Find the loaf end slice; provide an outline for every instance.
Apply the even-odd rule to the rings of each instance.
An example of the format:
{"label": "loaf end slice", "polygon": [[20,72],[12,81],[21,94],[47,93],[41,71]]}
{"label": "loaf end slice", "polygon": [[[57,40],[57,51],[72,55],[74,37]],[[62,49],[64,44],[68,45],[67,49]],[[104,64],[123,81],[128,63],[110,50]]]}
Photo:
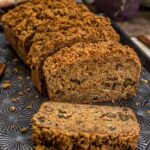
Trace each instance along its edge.
{"label": "loaf end slice", "polygon": [[136,118],[134,114],[129,108],[124,108],[105,106],[85,105],[64,103],[50,102],[45,102],[41,107],[38,113],[34,115],[32,120],[33,132],[33,140],[35,145],[39,145],[37,149],[41,148],[46,150],[55,149],[67,149],[71,150],[76,149],[90,150],[95,149],[104,149],[110,150],[115,149],[122,150],[120,149],[129,150],[135,150],[137,147],[137,140],[139,133],[139,126],[137,122]]}
{"label": "loaf end slice", "polygon": [[118,43],[106,42],[101,42],[97,43],[92,43],[88,44],[82,43],[78,43],[74,45],[69,48],[67,47],[62,49],[58,52],[52,56],[48,57],[48,58],[45,62],[43,69],[48,90],[49,98],[53,100],[66,102],[81,103],[89,103],[105,101],[116,100],[127,99],[134,95],[135,95],[137,86],[138,85],[141,68],[140,62],[137,56],[133,50],[127,46],[124,46]]}

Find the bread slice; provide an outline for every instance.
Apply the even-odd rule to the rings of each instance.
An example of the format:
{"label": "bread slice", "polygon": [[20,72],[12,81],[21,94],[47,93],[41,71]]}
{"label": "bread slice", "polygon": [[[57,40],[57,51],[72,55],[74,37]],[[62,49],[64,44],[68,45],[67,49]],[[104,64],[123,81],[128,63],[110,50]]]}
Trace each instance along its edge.
{"label": "bread slice", "polygon": [[139,126],[137,122],[136,118],[134,114],[131,110],[127,108],[123,108],[106,106],[84,105],[64,103],[50,102],[45,102],[41,107],[38,113],[34,115],[32,120],[33,134],[33,140],[35,145],[38,145],[36,150],[47,150],[56,149],[56,150],[60,149],[65,150],[65,149],[70,150],[78,149],[87,150],[93,150],[97,149],[102,150],[113,150],[111,149],[120,150],[135,150],[137,147],[137,140],[139,133]]}
{"label": "bread slice", "polygon": [[43,26],[45,27],[45,22],[49,22],[49,26],[50,25],[56,20],[65,15],[65,16],[70,15],[75,12],[83,11],[89,11],[86,7],[82,5],[81,7],[76,4],[74,0],[63,0],[63,2],[60,0],[33,0],[28,2],[27,2],[16,7],[15,9],[11,10],[3,16],[2,21],[5,33],[7,38],[14,49],[22,60],[26,63],[26,57],[30,48],[32,44],[32,37],[33,39],[35,33]]}
{"label": "bread slice", "polygon": [[59,50],[64,47],[73,45],[75,43],[83,41],[83,42],[88,43],[92,43],[100,41],[119,41],[119,37],[118,35],[111,26],[111,23],[109,19],[102,16],[99,17],[87,12],[79,15],[79,14],[74,18],[61,18],[55,27],[51,28],[51,32],[45,32],[38,34],[35,35],[34,40],[35,41],[30,50],[28,56],[28,63],[31,67],[32,73],[32,78],[34,83],[40,92],[43,93],[47,90],[45,90],[45,85],[43,73],[42,68],[44,62],[47,58],[47,57],[52,55]]}
{"label": "bread slice", "polygon": [[137,56],[133,50],[127,46],[124,46],[118,43],[108,42],[103,42],[86,44],[81,42],[74,45],[69,48],[64,48],[52,56],[51,56],[45,61],[43,69],[48,91],[49,98],[53,100],[60,101],[78,103],[89,103],[105,101],[114,100],[127,99],[132,96],[136,93],[136,88],[138,84],[141,68],[140,62]]}
{"label": "bread slice", "polygon": [[[113,146],[102,145],[104,146],[99,147],[101,148],[95,146],[91,146],[90,149],[87,150],[114,150],[112,147]],[[53,146],[54,147],[47,147],[44,145],[36,145],[38,146],[34,147],[34,150],[59,150]],[[88,149],[86,148],[82,148],[82,150],[86,150]],[[115,150],[120,150],[121,149],[116,148]],[[70,149],[66,149],[68,150],[72,150],[71,147]],[[122,149],[125,150],[129,150],[127,149]],[[132,149],[130,150],[134,150],[136,149]]]}

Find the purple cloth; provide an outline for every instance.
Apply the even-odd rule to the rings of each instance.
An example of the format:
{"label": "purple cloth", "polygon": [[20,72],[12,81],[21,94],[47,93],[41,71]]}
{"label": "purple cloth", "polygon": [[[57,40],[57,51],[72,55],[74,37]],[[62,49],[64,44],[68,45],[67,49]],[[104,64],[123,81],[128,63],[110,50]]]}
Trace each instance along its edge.
{"label": "purple cloth", "polygon": [[[106,14],[112,18],[114,18],[114,19],[123,21],[133,18],[136,14],[138,10],[141,3],[141,0],[95,0],[95,3],[98,9]],[[125,5],[122,4],[124,3]]]}

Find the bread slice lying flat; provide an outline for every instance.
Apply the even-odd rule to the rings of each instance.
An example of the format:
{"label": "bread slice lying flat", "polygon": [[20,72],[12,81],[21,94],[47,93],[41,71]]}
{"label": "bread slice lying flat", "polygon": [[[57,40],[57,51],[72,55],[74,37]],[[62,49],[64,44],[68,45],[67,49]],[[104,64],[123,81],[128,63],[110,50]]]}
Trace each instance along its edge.
{"label": "bread slice lying flat", "polygon": [[105,42],[101,42],[97,43],[92,43],[88,44],[82,43],[78,43],[68,48],[67,47],[62,49],[54,55],[49,57],[45,62],[43,69],[47,85],[48,93],[51,100],[59,101],[77,103],[88,103],[105,101],[114,100],[126,99],[132,96],[136,93],[136,88],[139,80],[140,72],[141,68],[139,60],[137,56],[133,50],[127,46],[123,46],[119,43]]}
{"label": "bread slice lying flat", "polygon": [[38,113],[34,115],[32,120],[33,132],[33,139],[34,143],[37,147],[36,150],[49,150],[53,149],[60,150],[58,149],[65,150],[72,150],[76,149],[83,150],[96,150],[94,149],[101,150],[135,150],[137,147],[137,140],[139,133],[139,126],[137,122],[136,118],[134,114],[129,108],[124,108],[105,106],[85,105],[64,103],[50,102],[45,102],[41,107]]}

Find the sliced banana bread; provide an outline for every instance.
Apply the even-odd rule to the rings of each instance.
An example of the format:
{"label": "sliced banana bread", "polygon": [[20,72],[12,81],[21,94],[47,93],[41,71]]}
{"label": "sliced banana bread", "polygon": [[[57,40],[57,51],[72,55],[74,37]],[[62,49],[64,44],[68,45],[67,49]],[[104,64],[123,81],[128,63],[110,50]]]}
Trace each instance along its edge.
{"label": "sliced banana bread", "polygon": [[26,56],[30,48],[31,42],[32,44],[32,39],[35,33],[39,31],[37,30],[41,28],[40,27],[45,25],[44,22],[49,22],[49,25],[53,24],[53,22],[61,17],[69,15],[76,14],[81,11],[88,11],[88,9],[84,6],[78,6],[75,2],[74,0],[63,0],[63,2],[59,0],[32,0],[30,1],[25,3],[8,12],[8,13],[3,16],[2,21],[4,28],[5,33],[10,43],[15,50],[23,61],[26,62]]}
{"label": "sliced banana bread", "polygon": [[50,149],[57,150],[73,150],[77,149],[81,150],[96,150],[94,149],[101,150],[135,150],[137,147],[137,140],[139,133],[139,126],[137,122],[136,118],[134,114],[131,110],[127,108],[123,108],[106,106],[84,105],[64,103],[50,102],[45,102],[41,107],[38,113],[34,115],[32,120],[33,134],[33,140],[35,145],[38,145],[36,149],[39,150],[52,150]]}
{"label": "sliced banana bread", "polygon": [[118,35],[111,26],[111,23],[109,19],[102,16],[99,17],[87,12],[80,15],[79,14],[74,18],[66,18],[62,19],[62,18],[58,21],[56,26],[48,29],[52,31],[50,32],[45,32],[38,34],[38,33],[34,36],[33,41],[34,44],[32,45],[28,55],[28,63],[31,67],[32,73],[32,78],[34,83],[40,92],[43,93],[45,92],[45,86],[42,68],[43,64],[47,57],[53,54],[61,48],[65,47],[66,46],[70,46],[75,43],[83,41],[83,42],[88,43],[102,41],[119,41],[119,37]]}
{"label": "sliced banana bread", "polygon": [[87,44],[82,42],[74,45],[70,47],[66,47],[62,49],[58,52],[52,56],[51,56],[45,61],[43,69],[48,91],[49,98],[57,101],[58,100],[66,102],[81,103],[88,103],[104,101],[115,100],[126,99],[132,96],[136,93],[136,89],[139,79],[141,68],[140,62],[137,56],[133,50],[127,46],[124,46],[118,43],[108,42],[91,43]]}
{"label": "sliced banana bread", "polygon": [[[115,148],[111,148],[114,146],[110,146],[104,145],[100,147],[98,146],[89,146],[91,147],[87,149],[86,147],[80,148],[80,150],[122,150],[118,148],[119,146],[118,147],[116,146]],[[59,149],[55,148],[55,146],[49,147],[51,146],[47,146],[47,147],[44,145],[36,145],[38,146],[34,147],[34,150],[57,150]],[[70,148],[62,149],[61,148],[58,150],[71,150],[73,149],[69,147]],[[130,150],[128,149],[124,148],[126,149],[122,149],[125,150]],[[129,149],[132,150],[136,150],[134,149]]]}

